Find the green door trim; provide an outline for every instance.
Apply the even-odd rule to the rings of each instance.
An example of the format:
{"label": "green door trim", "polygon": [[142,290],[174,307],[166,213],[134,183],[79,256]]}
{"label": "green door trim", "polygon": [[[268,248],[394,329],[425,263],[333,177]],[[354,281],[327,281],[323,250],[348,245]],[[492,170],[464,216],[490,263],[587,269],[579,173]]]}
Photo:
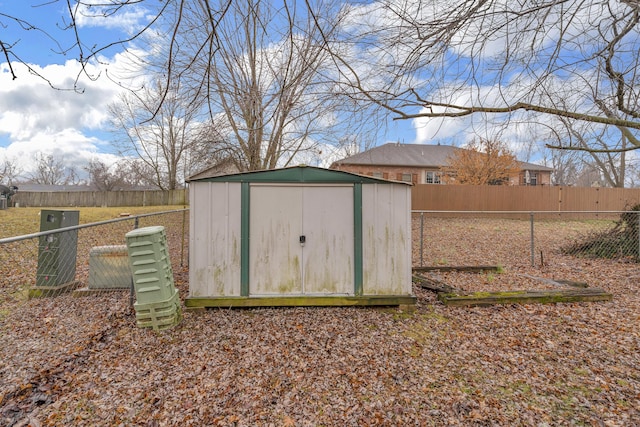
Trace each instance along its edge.
{"label": "green door trim", "polygon": [[241,254],[240,291],[241,296],[245,297],[249,296],[249,252],[250,248],[249,244],[250,240],[250,191],[249,182],[241,182],[241,234],[240,238],[241,242]]}
{"label": "green door trim", "polygon": [[354,183],[354,209],[353,207],[354,214],[354,296],[360,296],[363,294],[363,247],[362,224],[362,183]]}

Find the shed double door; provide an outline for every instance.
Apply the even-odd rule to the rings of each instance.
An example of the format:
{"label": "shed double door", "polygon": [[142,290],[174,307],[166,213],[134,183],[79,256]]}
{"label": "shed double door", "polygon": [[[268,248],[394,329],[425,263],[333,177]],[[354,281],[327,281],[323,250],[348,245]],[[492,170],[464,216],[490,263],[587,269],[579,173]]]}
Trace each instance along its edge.
{"label": "shed double door", "polygon": [[354,218],[353,185],[300,185],[252,184],[250,189],[249,295],[332,295],[337,294],[350,295],[354,294]]}

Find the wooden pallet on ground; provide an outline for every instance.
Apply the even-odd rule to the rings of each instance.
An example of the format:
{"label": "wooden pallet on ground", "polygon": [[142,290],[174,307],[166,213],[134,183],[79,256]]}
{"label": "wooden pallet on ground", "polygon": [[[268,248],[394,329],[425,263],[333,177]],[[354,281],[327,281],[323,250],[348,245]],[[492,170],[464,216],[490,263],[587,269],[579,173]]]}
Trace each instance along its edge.
{"label": "wooden pallet on ground", "polygon": [[532,290],[493,292],[477,292],[465,294],[451,293],[438,293],[438,299],[444,304],[450,306],[484,306],[500,304],[526,304],[539,303],[544,304],[557,303],[608,301],[612,300],[612,295],[599,288],[574,288],[570,289]]}
{"label": "wooden pallet on ground", "polygon": [[[613,297],[610,293],[598,288],[589,288],[586,283],[559,279],[547,279],[523,274],[523,276],[561,287],[560,289],[540,290],[524,290],[489,292],[466,292],[456,289],[433,277],[428,277],[420,273],[436,270],[442,271],[442,267],[420,267],[414,269],[413,282],[420,287],[437,293],[438,300],[449,306],[487,306],[499,304],[565,303],[578,302],[611,301]],[[499,267],[487,266],[466,266],[462,267],[446,267],[444,271],[461,271],[474,272],[489,271]]]}

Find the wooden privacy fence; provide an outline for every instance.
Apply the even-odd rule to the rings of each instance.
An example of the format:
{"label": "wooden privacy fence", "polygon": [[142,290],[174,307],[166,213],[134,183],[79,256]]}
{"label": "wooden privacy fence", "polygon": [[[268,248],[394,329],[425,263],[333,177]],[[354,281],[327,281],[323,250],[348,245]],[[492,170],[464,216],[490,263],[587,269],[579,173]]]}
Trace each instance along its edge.
{"label": "wooden privacy fence", "polygon": [[412,210],[480,211],[556,211],[560,212],[583,211],[621,211],[633,205],[640,203],[640,188],[629,189],[617,188],[566,187],[558,186],[487,186],[418,184],[412,190]]}
{"label": "wooden privacy fence", "polygon": [[12,197],[13,206],[46,207],[94,207],[107,206],[111,207],[130,206],[152,206],[175,205],[184,205],[188,203],[188,190],[180,189],[181,190],[123,191],[112,191],[108,192],[92,191],[35,192],[19,192]]}
{"label": "wooden privacy fence", "polygon": [[[479,211],[556,211],[560,212],[581,211],[620,211],[632,205],[640,203],[640,189],[567,187],[553,186],[483,186],[418,184],[412,188],[412,210]],[[11,201],[22,206],[42,207],[143,206],[182,205],[188,204],[188,189],[165,191],[117,191],[109,192],[87,191],[45,192],[18,192]]]}

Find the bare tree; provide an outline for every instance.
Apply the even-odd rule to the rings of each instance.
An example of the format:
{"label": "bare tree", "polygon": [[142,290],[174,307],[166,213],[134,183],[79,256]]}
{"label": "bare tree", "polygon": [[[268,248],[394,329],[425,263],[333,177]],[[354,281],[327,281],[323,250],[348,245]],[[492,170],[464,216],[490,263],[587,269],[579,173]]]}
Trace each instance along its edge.
{"label": "bare tree", "polygon": [[99,191],[111,191],[133,187],[130,181],[130,171],[124,161],[109,166],[104,162],[97,159],[92,159],[84,169],[89,175],[89,184]]}
{"label": "bare tree", "polygon": [[[98,63],[98,57],[114,48],[125,48],[131,41],[151,43],[140,59],[145,75],[155,72],[162,82],[163,91],[156,91],[154,102],[144,102],[144,109],[150,111],[149,119],[159,113],[163,103],[170,102],[176,80],[191,93],[181,92],[185,100],[198,105],[204,104],[211,125],[224,124],[226,129],[215,150],[222,158],[232,159],[240,170],[258,169],[287,165],[299,158],[311,158],[322,152],[333,151],[340,141],[356,139],[361,146],[369,146],[374,140],[363,134],[366,128],[372,135],[378,128],[367,106],[342,99],[343,89],[336,83],[340,78],[326,49],[327,42],[338,39],[333,36],[341,15],[338,2],[309,0],[303,3],[287,0],[272,2],[264,0],[187,0],[159,2],[148,0],[67,1],[67,9],[53,33],[28,21],[29,17],[15,16],[0,9],[0,23],[20,31],[39,34],[52,45],[52,51],[76,59],[82,66],[82,73],[92,78],[88,65]],[[82,21],[115,19],[142,8],[146,17],[140,28],[132,28],[129,37],[87,44]],[[14,77],[13,63],[29,64],[20,53],[29,51],[16,35],[15,39],[0,38],[0,48]],[[58,1],[33,4],[40,8],[54,7]],[[136,90],[131,83],[118,79],[123,86]],[[137,97],[146,98],[145,93],[131,95],[131,102]],[[73,88],[79,91],[77,78]]]}
{"label": "bare tree", "polygon": [[[0,37],[0,50],[15,78],[13,62],[28,64],[21,53],[30,47],[20,41],[20,31],[38,33],[52,45],[52,51],[77,59],[88,74],[86,66],[111,48],[123,46],[147,33],[168,34],[163,69],[166,82],[191,76],[194,99],[207,99],[212,117],[222,113],[238,143],[228,149],[245,168],[267,167],[274,155],[306,146],[314,137],[294,138],[319,124],[311,120],[309,110],[296,111],[300,105],[322,106],[318,94],[348,94],[357,105],[362,101],[385,108],[399,119],[438,119],[472,117],[537,120],[540,115],[619,128],[632,150],[639,146],[640,116],[640,55],[640,3],[636,0],[593,2],[581,0],[524,0],[516,3],[495,0],[431,1],[384,0],[348,4],[332,9],[327,2],[304,1],[304,7],[293,1],[271,2],[264,0],[187,0],[158,2],[150,0],[87,0],[66,3],[67,9],[54,34],[30,22],[28,18],[0,9],[0,24],[9,29]],[[81,19],[112,19],[144,6],[146,20],[127,37],[96,44],[83,42]],[[322,46],[329,49],[341,72],[339,76],[321,70]],[[335,86],[307,90],[310,81],[318,82],[318,75]],[[38,7],[57,7],[58,1],[33,3]],[[591,146],[558,148],[600,150]],[[312,80],[302,70],[316,71]],[[272,141],[287,141],[282,149]],[[250,144],[260,140],[260,148]]]}
{"label": "bare tree", "polygon": [[199,107],[188,96],[181,92],[180,82],[174,82],[168,90],[163,86],[163,81],[156,80],[153,84],[136,93],[123,93],[118,101],[110,106],[112,124],[119,138],[116,143],[121,155],[136,160],[128,165],[148,182],[161,189],[172,190],[180,187],[185,176],[193,167],[205,163],[208,159],[207,155],[213,148],[211,140],[206,137],[204,128],[213,133],[213,127],[198,121]]}
{"label": "bare tree", "polygon": [[628,179],[629,187],[640,187],[640,159],[636,159],[635,164],[634,162],[634,167],[630,169],[630,173],[628,175]]}
{"label": "bare tree", "polygon": [[[346,56],[335,48],[334,53],[343,71],[343,83],[359,91],[359,98],[373,102],[389,110],[399,119],[500,118],[504,120],[538,120],[543,116],[615,127],[625,134],[629,149],[640,147],[640,55],[640,7],[638,2],[629,0],[602,2],[574,0],[525,0],[517,3],[492,0],[467,0],[453,4],[445,1],[419,2],[381,0],[373,3],[349,8],[349,36],[360,49],[359,55]],[[570,147],[582,150],[599,150],[600,146]],[[380,64],[380,58],[389,58],[386,63]],[[375,62],[368,62],[366,58],[375,58]],[[617,150],[609,145],[606,150]]]}
{"label": "bare tree", "polygon": [[[371,125],[372,120],[353,120],[362,110],[340,98],[333,80],[337,75],[325,46],[325,39],[333,34],[336,25],[328,18],[330,6],[317,6],[311,14],[311,1],[302,6],[295,2],[271,2],[263,0],[242,0],[232,2],[221,0],[217,2],[205,1],[185,3],[178,14],[180,25],[175,24],[176,32],[169,49],[169,63],[167,68],[184,81],[189,83],[194,99],[206,99],[205,109],[212,123],[220,123],[225,136],[217,146],[217,151],[234,162],[239,170],[256,170],[288,165],[307,154],[319,153],[324,145],[335,146],[341,138],[350,138],[362,132],[362,128]],[[317,25],[322,17],[322,29]],[[350,115],[341,114],[348,110]]]}
{"label": "bare tree", "polygon": [[[584,122],[568,120],[559,116],[544,125],[550,130],[540,142],[546,142],[546,148],[541,151],[545,165],[553,168],[552,180],[555,184],[562,185],[592,185],[594,181],[598,181],[600,185],[611,187],[623,187],[630,183],[630,177],[634,172],[636,155],[629,152],[629,148],[634,146],[626,139],[626,132],[615,126],[605,126]],[[558,151],[559,146],[565,148]]]}
{"label": "bare tree", "polygon": [[66,167],[62,159],[58,158],[51,154],[46,155],[41,152],[37,152],[34,159],[35,169],[29,175],[30,182],[47,185],[74,185],[79,183],[79,179],[77,173],[73,167]]}
{"label": "bare tree", "polygon": [[[614,144],[610,141],[614,140],[608,134],[609,129],[605,128],[601,128],[599,132],[581,132],[577,127],[579,123],[563,120],[569,135],[569,140],[564,146],[581,149],[586,152],[582,157],[583,162],[591,169],[598,172],[605,184],[610,187],[619,187],[621,188],[625,186],[627,163],[627,149],[630,145],[623,132],[618,144]],[[558,145],[559,148],[564,145]]]}
{"label": "bare tree", "polygon": [[13,184],[23,171],[21,167],[18,164],[16,158],[11,158],[5,157],[0,165],[0,183],[5,183],[9,185]]}
{"label": "bare tree", "polygon": [[551,182],[553,185],[568,186],[573,186],[577,184],[576,179],[583,165],[582,159],[582,153],[575,151],[558,150],[546,148],[540,152],[542,164],[553,169],[551,176]]}

